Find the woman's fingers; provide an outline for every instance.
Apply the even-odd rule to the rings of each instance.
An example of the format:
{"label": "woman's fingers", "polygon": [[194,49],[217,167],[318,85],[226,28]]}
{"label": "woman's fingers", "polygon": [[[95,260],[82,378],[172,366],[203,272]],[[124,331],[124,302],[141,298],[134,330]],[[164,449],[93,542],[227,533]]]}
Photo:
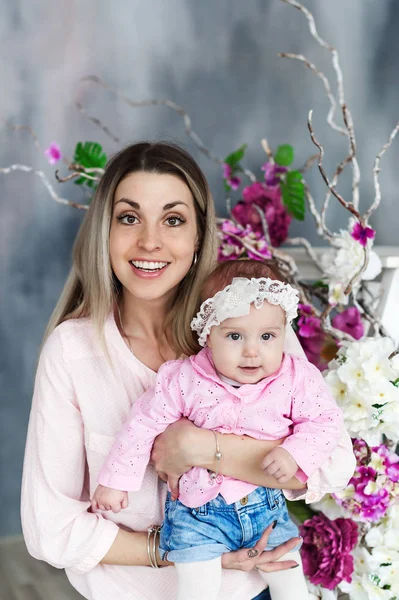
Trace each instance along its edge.
{"label": "woman's fingers", "polygon": [[264,531],[262,535],[256,544],[255,543],[254,549],[258,550],[259,553],[265,552],[264,551],[267,546],[268,539],[273,529],[274,523],[276,522],[274,522],[268,526]]}
{"label": "woman's fingers", "polygon": [[272,562],[279,560],[283,556],[288,553],[294,548],[301,542],[302,538],[298,537],[293,538],[271,550],[264,552],[259,558],[257,564],[261,563]]}
{"label": "woman's fingers", "polygon": [[271,562],[267,562],[261,563],[260,560],[256,566],[258,570],[265,572],[275,572],[292,568],[300,566],[293,560],[285,560],[287,561]]}

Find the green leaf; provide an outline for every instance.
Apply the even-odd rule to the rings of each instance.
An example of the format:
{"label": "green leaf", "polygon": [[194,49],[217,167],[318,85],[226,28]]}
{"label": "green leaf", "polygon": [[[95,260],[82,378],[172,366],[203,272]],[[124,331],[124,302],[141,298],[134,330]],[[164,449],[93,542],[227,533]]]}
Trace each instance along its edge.
{"label": "green leaf", "polygon": [[247,145],[248,144],[244,144],[238,149],[230,154],[224,159],[224,163],[228,164],[234,170],[237,166],[239,162],[243,159]]}
{"label": "green leaf", "polygon": [[399,378],[398,378],[395,380],[390,382],[396,387],[399,387]]}
{"label": "green leaf", "polygon": [[382,408],[388,403],[383,403],[385,404],[374,404],[371,406],[377,409],[377,410]]}
{"label": "green leaf", "polygon": [[289,171],[281,182],[280,187],[282,195],[282,200],[288,211],[298,220],[303,221],[305,216],[305,187],[303,181],[302,174],[298,171]]}
{"label": "green leaf", "polygon": [[286,500],[288,511],[301,523],[308,519],[313,517],[317,513],[311,509],[309,505],[308,505],[303,501],[290,501]]}
{"label": "green leaf", "polygon": [[[102,146],[96,142],[78,142],[75,148],[75,150],[73,162],[78,164],[85,168],[104,168],[107,162],[107,156],[103,150]],[[97,182],[84,177],[80,177],[74,182],[79,185],[85,184],[89,187],[95,187]]]}
{"label": "green leaf", "polygon": [[292,164],[294,160],[294,148],[290,145],[286,144],[278,146],[274,159],[275,163],[281,166],[288,166]]}
{"label": "green leaf", "polygon": [[328,284],[327,284],[322,280],[318,280],[313,283],[312,282],[312,287],[315,288],[329,288]]}

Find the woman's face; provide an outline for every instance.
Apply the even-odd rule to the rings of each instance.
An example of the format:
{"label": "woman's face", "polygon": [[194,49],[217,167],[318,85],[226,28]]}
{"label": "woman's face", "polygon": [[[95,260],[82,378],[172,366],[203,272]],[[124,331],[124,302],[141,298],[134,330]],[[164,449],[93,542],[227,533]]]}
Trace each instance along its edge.
{"label": "woman's face", "polygon": [[123,286],[124,292],[130,294],[137,299],[154,300],[163,298],[167,301],[170,295],[190,269],[197,246],[197,225],[193,197],[187,185],[177,177],[170,175],[141,172],[135,172],[122,179],[115,192],[110,234],[110,258],[113,271]]}

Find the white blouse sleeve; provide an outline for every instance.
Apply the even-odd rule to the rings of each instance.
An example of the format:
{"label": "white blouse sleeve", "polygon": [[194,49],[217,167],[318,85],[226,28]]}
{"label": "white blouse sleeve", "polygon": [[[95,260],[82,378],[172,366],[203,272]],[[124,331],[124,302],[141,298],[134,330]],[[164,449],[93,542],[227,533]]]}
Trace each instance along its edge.
{"label": "white blouse sleeve", "polygon": [[37,372],[25,453],[22,487],[21,512],[23,532],[28,551],[36,558],[45,561],[58,568],[68,568],[77,573],[85,573],[98,564],[111,546],[118,532],[118,526],[100,515],[87,512],[90,505],[88,494],[85,488],[86,458],[84,439],[84,425],[71,380],[64,362],[59,330],[57,328],[48,339],[42,351]]}

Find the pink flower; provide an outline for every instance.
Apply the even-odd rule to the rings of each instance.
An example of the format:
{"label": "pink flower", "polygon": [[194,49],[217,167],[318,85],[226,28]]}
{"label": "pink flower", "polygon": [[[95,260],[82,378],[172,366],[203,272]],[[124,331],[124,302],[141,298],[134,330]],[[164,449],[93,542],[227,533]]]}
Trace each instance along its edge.
{"label": "pink flower", "polygon": [[311,362],[321,370],[326,369],[326,364],[322,361],[321,354],[326,338],[325,334],[321,327],[320,319],[312,315],[312,307],[308,305],[300,304],[298,306],[300,316],[297,323],[298,327],[297,335],[299,340],[308,359]]}
{"label": "pink flower", "polygon": [[223,177],[226,181],[229,186],[234,190],[236,190],[240,187],[241,183],[241,179],[238,177],[233,175],[233,173],[232,169],[230,165],[226,163],[223,163]]}
{"label": "pink flower", "polygon": [[[354,518],[368,522],[377,522],[386,515],[388,508],[396,501],[399,490],[399,457],[384,444],[370,448],[364,440],[355,439],[352,444],[357,463],[355,472],[349,483],[352,491],[350,496],[333,495],[338,504],[351,513]],[[377,466],[377,470],[370,466],[370,462],[373,453],[383,457],[383,461]]]}
{"label": "pink flower", "polygon": [[364,326],[362,322],[359,310],[355,307],[349,307],[338,314],[332,319],[332,323],[333,327],[342,331],[350,334],[354,339],[358,340],[362,338],[364,334]]}
{"label": "pink flower", "polygon": [[[244,227],[228,219],[224,219],[218,226],[218,237],[219,241],[218,252],[218,261],[232,260],[246,256],[258,260],[260,259],[259,254],[265,258],[271,258],[271,253],[268,245],[260,233],[253,231],[249,225]],[[247,248],[240,240],[257,251],[258,255]]]}
{"label": "pink flower", "polygon": [[363,227],[358,221],[354,226],[351,233],[352,238],[359,242],[364,248],[367,244],[367,240],[375,238],[375,230],[369,227]]}
{"label": "pink flower", "polygon": [[287,168],[282,166],[277,165],[274,163],[266,162],[261,168],[265,173],[265,179],[266,185],[272,187],[279,186],[281,180],[280,175],[287,172]]}
{"label": "pink flower", "polygon": [[59,161],[62,157],[60,147],[56,142],[52,142],[48,148],[44,151],[44,153],[47,158],[49,163],[52,165]]}
{"label": "pink flower", "polygon": [[260,182],[256,182],[243,189],[243,201],[241,201],[233,208],[232,213],[235,219],[243,225],[249,224],[254,232],[263,233],[262,226],[262,222],[259,214],[254,205],[258,206],[264,214],[268,226],[271,243],[275,247],[279,246],[284,242],[288,235],[288,230],[291,219],[281,201],[281,193],[279,187],[268,187],[264,184]]}
{"label": "pink flower", "polygon": [[303,544],[301,551],[304,572],[314,585],[319,585],[332,591],[342,581],[351,582],[354,566],[354,562],[351,552],[358,542],[358,531],[356,523],[350,519],[340,518],[333,520],[328,519],[324,514],[318,514],[304,522],[301,528],[301,534],[303,538]]}

